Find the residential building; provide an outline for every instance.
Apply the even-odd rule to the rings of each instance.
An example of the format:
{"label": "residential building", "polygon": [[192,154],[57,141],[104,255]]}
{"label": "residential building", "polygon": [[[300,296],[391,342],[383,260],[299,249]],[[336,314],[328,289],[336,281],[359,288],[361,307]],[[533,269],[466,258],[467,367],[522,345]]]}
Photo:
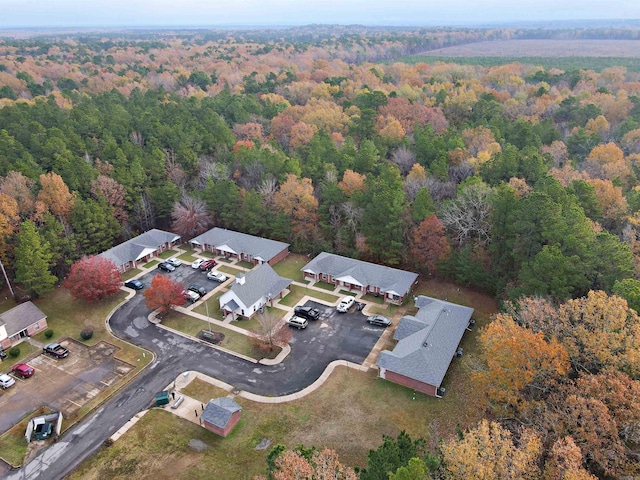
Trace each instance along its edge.
{"label": "residential building", "polygon": [[103,257],[113,261],[122,273],[146,263],[164,251],[172,248],[172,247],[181,243],[181,238],[179,235],[157,229],[152,229],[134,238],[128,240],[100,254]]}
{"label": "residential building", "polygon": [[455,356],[464,333],[468,327],[473,312],[472,308],[420,295],[414,301],[419,310],[415,315],[404,316],[400,321],[393,337],[398,342],[392,351],[381,351],[376,364],[381,378],[403,385],[431,396],[439,396],[442,382],[452,360]]}
{"label": "residential building", "polygon": [[210,252],[223,257],[237,259],[255,264],[268,263],[273,266],[289,254],[289,244],[281,242],[221,228],[216,227],[190,240],[192,248]]}
{"label": "residential building", "polygon": [[385,301],[396,304],[401,304],[409,293],[417,279],[418,274],[389,267],[324,252],[317,256],[302,269],[305,278],[321,281],[339,286],[346,290],[361,292],[384,297]]}
{"label": "residential building", "polygon": [[0,314],[0,345],[4,351],[19,343],[26,338],[47,329],[47,316],[35,305],[30,300]]}

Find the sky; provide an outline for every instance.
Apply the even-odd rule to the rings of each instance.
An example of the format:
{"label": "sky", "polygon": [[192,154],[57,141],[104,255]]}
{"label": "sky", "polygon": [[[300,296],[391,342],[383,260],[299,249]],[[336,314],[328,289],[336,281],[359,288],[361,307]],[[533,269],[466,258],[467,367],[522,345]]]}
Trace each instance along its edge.
{"label": "sky", "polygon": [[43,27],[156,26],[221,26],[335,24],[389,25],[427,26],[432,25],[471,25],[531,21],[576,20],[640,19],[640,0],[224,0],[0,0],[0,28]]}

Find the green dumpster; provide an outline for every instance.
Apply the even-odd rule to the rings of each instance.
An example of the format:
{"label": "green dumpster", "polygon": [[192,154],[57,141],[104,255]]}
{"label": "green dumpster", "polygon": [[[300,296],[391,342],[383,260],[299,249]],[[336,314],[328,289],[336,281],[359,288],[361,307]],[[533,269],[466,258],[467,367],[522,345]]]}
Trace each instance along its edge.
{"label": "green dumpster", "polygon": [[155,402],[156,406],[158,406],[165,405],[169,403],[169,391],[164,391],[156,393],[155,398]]}

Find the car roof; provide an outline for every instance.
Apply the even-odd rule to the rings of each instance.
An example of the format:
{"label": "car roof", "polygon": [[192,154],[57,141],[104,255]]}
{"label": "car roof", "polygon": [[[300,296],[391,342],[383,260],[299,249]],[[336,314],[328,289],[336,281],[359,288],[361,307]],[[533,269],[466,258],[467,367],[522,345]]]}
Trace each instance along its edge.
{"label": "car roof", "polygon": [[12,379],[12,377],[6,374],[0,374],[0,379],[4,380],[11,379]]}

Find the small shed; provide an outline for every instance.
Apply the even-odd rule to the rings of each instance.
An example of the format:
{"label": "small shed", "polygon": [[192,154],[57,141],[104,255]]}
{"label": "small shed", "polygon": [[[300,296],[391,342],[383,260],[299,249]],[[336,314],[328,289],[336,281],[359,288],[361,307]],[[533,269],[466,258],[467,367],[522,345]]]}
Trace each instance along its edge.
{"label": "small shed", "polygon": [[204,427],[209,430],[223,437],[227,437],[240,420],[240,414],[242,407],[229,397],[222,397],[210,400],[201,415],[201,419]]}

